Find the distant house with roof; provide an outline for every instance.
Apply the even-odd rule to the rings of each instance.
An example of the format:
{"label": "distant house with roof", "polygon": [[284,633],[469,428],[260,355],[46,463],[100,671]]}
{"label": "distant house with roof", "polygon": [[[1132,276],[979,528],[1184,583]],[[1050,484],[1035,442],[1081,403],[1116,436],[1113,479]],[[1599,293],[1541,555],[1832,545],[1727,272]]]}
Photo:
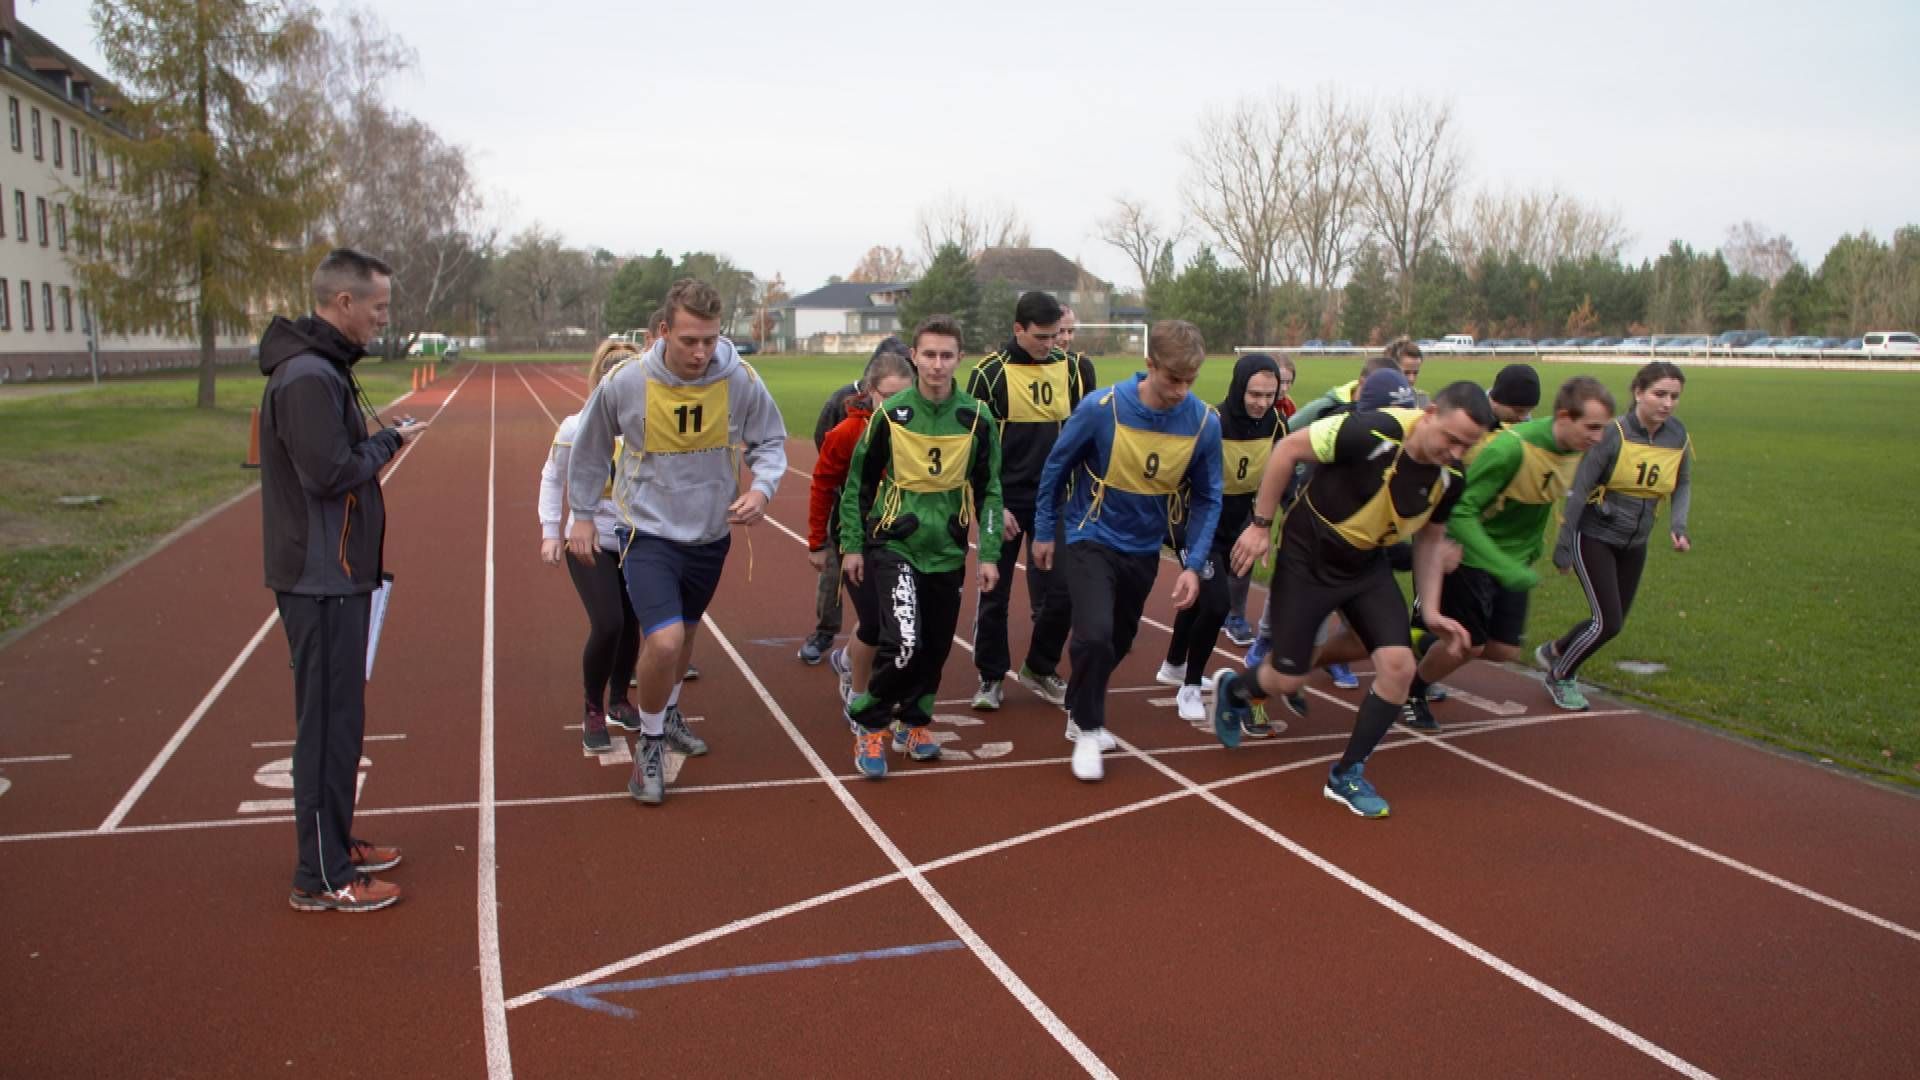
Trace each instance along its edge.
{"label": "distant house with roof", "polygon": [[899,331],[898,298],[905,295],[906,286],[894,283],[866,283],[845,282],[828,285],[775,305],[771,345],[776,351],[818,353],[869,353],[887,336]]}
{"label": "distant house with roof", "polygon": [[1109,322],[1114,287],[1084,270],[1076,263],[1050,248],[1007,248],[987,248],[974,258],[974,277],[983,287],[997,281],[1005,282],[1015,294],[1041,290],[1052,295],[1064,305],[1073,309],[1079,322]]}

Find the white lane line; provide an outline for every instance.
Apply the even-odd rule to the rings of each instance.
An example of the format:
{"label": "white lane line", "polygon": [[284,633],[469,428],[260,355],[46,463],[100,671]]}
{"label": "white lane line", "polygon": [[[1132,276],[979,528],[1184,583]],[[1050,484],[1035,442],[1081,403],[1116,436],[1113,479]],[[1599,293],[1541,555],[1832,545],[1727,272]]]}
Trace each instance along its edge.
{"label": "white lane line", "polygon": [[1483,757],[1443,743],[1441,748],[1516,782],[1701,857],[1839,912],[1915,941],[1920,941],[1920,932],[1768,872],[1528,776]]}
{"label": "white lane line", "polygon": [[498,922],[494,736],[495,726],[495,599],[497,380],[497,371],[490,377],[489,466],[485,564],[481,701],[477,893],[478,940],[485,1043],[489,1080],[506,1080],[513,1075],[505,1009]]}
{"label": "white lane line", "polygon": [[[279,618],[277,607],[266,619],[223,674],[121,799],[96,831],[104,833],[116,830],[187,738],[264,639]],[[383,488],[419,439],[409,443],[379,481]],[[437,418],[465,383],[464,378],[433,416]]]}
{"label": "white lane line", "polygon": [[548,419],[557,429],[559,422],[547,408],[537,392],[532,387],[521,371],[519,365],[514,365],[513,369],[515,373],[541,410]]}
{"label": "white lane line", "polygon": [[0,765],[10,765],[51,762],[71,760],[72,754],[57,754],[53,755],[46,755],[0,758]]}
{"label": "white lane line", "polygon": [[1690,1077],[1706,1080],[1713,1075],[1505,960],[1415,910],[1260,821],[1151,756],[1140,754],[1131,743],[1119,738],[1121,747],[1215,808],[1343,884],[1489,968],[1673,1070]]}
{"label": "white lane line", "polygon": [[540,366],[535,366],[536,372],[560,389],[561,391],[571,395],[578,399],[584,404],[586,396],[575,391],[558,380]]}
{"label": "white lane line", "polygon": [[203,698],[95,831],[103,833],[111,832],[118,828],[141,797],[259,646],[279,619],[277,608],[266,619]]}
{"label": "white lane line", "polygon": [[[250,744],[252,748],[261,749],[294,747],[295,740],[255,741]],[[363,742],[402,741],[408,737],[404,734],[377,734],[363,736]]]}
{"label": "white lane line", "polygon": [[709,614],[702,619],[714,639],[737,666],[786,734],[870,839],[957,936],[1046,1031],[1065,1049],[1090,1076],[1109,1077],[1115,1076],[1099,1057],[1048,1007],[963,918],[893,842],[825,764]]}
{"label": "white lane line", "polygon": [[[615,962],[508,1000],[509,1009],[521,1007],[561,992],[598,982],[668,955],[838,900],[904,879],[904,872],[895,871],[729,923]],[[1176,789],[1165,793],[1003,839],[916,865],[913,869],[927,874],[1037,841],[1193,797],[1196,792]],[[1201,785],[1209,791],[1335,762],[1341,754],[1335,753],[1277,765]],[[1495,730],[1556,722],[1560,715],[1494,723],[1476,732],[1449,732],[1435,738],[1452,739]],[[1383,743],[1379,751],[1391,751],[1417,745],[1417,739],[1397,738]],[[946,768],[904,773],[902,777],[933,775],[959,770]],[[1066,758],[1020,764],[1063,764]]]}

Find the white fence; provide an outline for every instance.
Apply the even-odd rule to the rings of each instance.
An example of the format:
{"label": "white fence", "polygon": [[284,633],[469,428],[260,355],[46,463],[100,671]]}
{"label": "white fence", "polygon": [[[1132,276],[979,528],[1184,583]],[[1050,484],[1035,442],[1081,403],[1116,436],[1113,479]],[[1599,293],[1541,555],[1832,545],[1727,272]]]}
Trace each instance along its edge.
{"label": "white fence", "polygon": [[[1422,346],[1422,354],[1429,358],[1459,356],[1490,358],[1511,357],[1549,363],[1576,362],[1635,365],[1658,359],[1687,359],[1696,366],[1831,370],[1920,372],[1920,357],[1904,358],[1856,349],[1784,349],[1698,345],[1548,347],[1544,349],[1533,346],[1470,347],[1433,344]],[[1235,346],[1235,354],[1258,352],[1281,353],[1297,356],[1368,356],[1381,350],[1374,346],[1265,346]]]}

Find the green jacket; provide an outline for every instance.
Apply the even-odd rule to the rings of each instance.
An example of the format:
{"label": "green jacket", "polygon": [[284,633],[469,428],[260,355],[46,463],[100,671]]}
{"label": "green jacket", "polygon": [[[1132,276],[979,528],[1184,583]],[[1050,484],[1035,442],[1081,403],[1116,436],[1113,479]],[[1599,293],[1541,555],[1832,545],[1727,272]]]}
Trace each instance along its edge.
{"label": "green jacket", "polygon": [[1448,534],[1463,547],[1462,564],[1487,571],[1507,589],[1521,591],[1537,586],[1540,577],[1530,566],[1544,551],[1547,529],[1565,496],[1582,453],[1561,448],[1554,439],[1552,417],[1524,422],[1495,432],[1478,449],[1465,469],[1465,488],[1448,522]]}
{"label": "green jacket", "polygon": [[1358,393],[1359,379],[1337,386],[1302,406],[1286,422],[1286,431],[1290,433],[1304,429],[1336,407],[1353,403]]}
{"label": "green jacket", "polygon": [[[941,573],[965,567],[971,523],[979,522],[981,560],[997,563],[1002,545],[1001,459],[995,417],[975,398],[957,389],[945,402],[932,403],[914,385],[888,399],[874,414],[854,451],[841,497],[841,549],[851,554],[881,545],[924,573]],[[969,461],[954,460],[968,450],[971,437]]]}

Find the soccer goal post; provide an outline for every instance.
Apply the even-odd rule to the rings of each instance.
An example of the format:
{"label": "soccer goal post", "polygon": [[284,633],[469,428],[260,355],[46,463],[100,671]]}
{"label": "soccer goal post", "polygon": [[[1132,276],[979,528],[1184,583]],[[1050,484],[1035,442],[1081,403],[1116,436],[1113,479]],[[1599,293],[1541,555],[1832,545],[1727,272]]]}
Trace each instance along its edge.
{"label": "soccer goal post", "polygon": [[1085,353],[1092,356],[1113,355],[1137,355],[1143,358],[1147,357],[1148,324],[1136,322],[1119,323],[1078,323],[1075,327],[1074,351]]}

